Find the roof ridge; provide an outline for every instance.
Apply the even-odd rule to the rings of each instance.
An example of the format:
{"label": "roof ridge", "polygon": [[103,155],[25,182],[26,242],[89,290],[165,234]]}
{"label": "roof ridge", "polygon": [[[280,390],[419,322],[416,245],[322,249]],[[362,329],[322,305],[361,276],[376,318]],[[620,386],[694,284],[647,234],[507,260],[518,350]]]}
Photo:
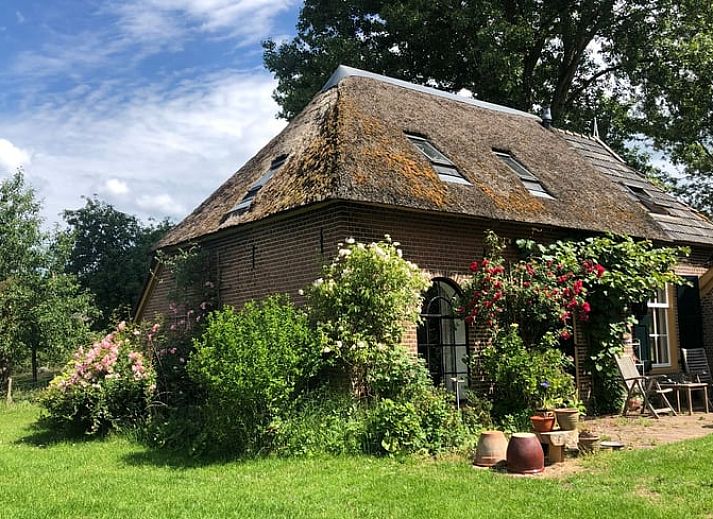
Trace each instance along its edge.
{"label": "roof ridge", "polygon": [[494,111],[542,121],[540,117],[531,113],[517,109],[459,95],[446,91],[367,71],[343,65],[339,65],[329,78],[322,88],[323,92],[338,85],[344,79],[348,77],[362,77],[371,79],[427,94],[432,95]]}

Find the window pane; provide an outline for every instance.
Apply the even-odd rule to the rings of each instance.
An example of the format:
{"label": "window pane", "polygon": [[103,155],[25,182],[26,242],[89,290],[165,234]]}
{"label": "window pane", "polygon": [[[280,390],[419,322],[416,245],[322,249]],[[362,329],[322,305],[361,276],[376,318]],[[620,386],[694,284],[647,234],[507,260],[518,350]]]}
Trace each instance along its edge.
{"label": "window pane", "polygon": [[427,141],[419,139],[414,138],[410,138],[411,142],[415,145],[433,162],[448,165],[452,165],[452,162]]}
{"label": "window pane", "polygon": [[651,318],[651,325],[649,330],[650,358],[654,364],[670,364],[669,347],[669,339],[667,323],[666,308],[650,308],[649,311]]}

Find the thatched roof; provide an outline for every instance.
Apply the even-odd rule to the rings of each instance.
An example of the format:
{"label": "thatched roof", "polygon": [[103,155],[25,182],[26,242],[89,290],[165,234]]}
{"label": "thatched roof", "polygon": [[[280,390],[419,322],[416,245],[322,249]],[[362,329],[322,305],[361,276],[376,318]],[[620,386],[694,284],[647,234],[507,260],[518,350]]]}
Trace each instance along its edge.
{"label": "thatched roof", "polygon": [[[159,247],[182,243],[295,208],[326,200],[342,200],[475,216],[489,219],[537,224],[588,231],[605,231],[665,241],[677,240],[713,244],[713,225],[678,202],[666,200],[682,213],[671,218],[692,219],[709,234],[673,232],[622,186],[616,172],[621,169],[648,190],[654,189],[638,174],[624,165],[598,141],[547,129],[533,115],[342,67],[332,80],[288,126],[161,241]],[[407,139],[405,132],[425,137],[449,159],[470,185],[442,182],[426,157]],[[532,196],[513,171],[492,151],[507,151],[537,177],[553,199]],[[246,197],[251,187],[268,171],[273,160],[284,153],[289,158],[260,189],[246,212],[230,211]],[[597,153],[607,155],[604,166]]]}

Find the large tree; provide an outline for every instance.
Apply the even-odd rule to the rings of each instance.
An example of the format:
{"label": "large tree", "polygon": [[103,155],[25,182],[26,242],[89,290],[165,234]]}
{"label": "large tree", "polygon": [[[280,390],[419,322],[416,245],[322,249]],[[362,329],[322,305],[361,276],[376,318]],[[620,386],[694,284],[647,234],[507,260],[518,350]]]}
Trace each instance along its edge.
{"label": "large tree", "polygon": [[112,319],[127,318],[138,299],[149,269],[151,247],[163,236],[170,226],[168,221],[144,224],[135,216],[120,212],[111,205],[95,198],[87,198],[83,208],[64,211],[64,218],[69,227],[68,235],[71,246],[66,267],[68,272],[76,275],[82,287],[93,293],[103,317],[96,322],[99,327],[106,327]]}
{"label": "large tree", "polygon": [[[300,111],[340,63],[452,91],[468,89],[478,98],[530,111],[550,107],[557,126],[589,133],[596,117],[601,135],[608,143],[631,158],[641,159],[640,146],[632,142],[632,136],[655,145],[697,178],[706,178],[713,168],[710,160],[711,104],[711,43],[713,35],[710,0],[417,0],[306,0],[300,14],[296,37],[279,45],[273,41],[265,42],[264,64],[279,80],[274,96],[281,107],[280,116],[290,119]],[[689,198],[703,208],[710,208],[701,196]]]}
{"label": "large tree", "polygon": [[50,235],[42,230],[42,221],[39,215],[41,207],[32,188],[26,185],[22,172],[0,182],[0,382],[10,375],[14,367],[29,360],[32,367],[33,379],[37,380],[37,368],[40,361],[55,362],[69,350],[87,339],[90,321],[95,314],[89,294],[81,290],[74,277],[62,271],[61,247],[55,246]]}

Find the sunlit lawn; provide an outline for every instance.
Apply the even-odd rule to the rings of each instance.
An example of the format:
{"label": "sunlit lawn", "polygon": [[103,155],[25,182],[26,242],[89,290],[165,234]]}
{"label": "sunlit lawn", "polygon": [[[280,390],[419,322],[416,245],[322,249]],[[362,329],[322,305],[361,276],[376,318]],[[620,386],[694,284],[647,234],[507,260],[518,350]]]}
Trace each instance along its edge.
{"label": "sunlit lawn", "polygon": [[433,461],[413,458],[404,461],[366,457],[303,459],[264,459],[205,464],[152,452],[122,437],[100,441],[58,442],[44,432],[31,429],[39,408],[25,403],[10,407],[0,407],[0,518],[195,517],[334,517],[413,518],[500,517],[554,517],[607,519],[614,517],[709,517],[713,509],[713,437],[642,451],[602,454],[587,462],[588,470],[563,480],[514,477],[471,468],[466,460]]}

